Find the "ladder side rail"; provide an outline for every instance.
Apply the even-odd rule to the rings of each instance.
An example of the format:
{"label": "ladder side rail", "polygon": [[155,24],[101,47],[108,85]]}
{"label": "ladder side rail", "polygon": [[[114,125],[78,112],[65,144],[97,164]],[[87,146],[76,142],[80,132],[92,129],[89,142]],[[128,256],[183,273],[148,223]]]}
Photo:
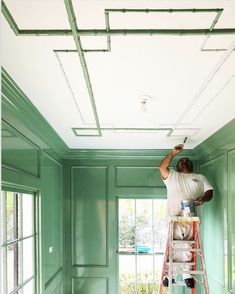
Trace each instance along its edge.
{"label": "ladder side rail", "polygon": [[166,270],[167,258],[168,260],[169,252],[170,236],[170,223],[169,221],[168,226],[167,240],[166,242],[165,251],[163,261],[162,271],[161,275],[160,284],[158,292],[158,294],[162,294],[162,287],[163,287],[162,283]]}
{"label": "ladder side rail", "polygon": [[171,220],[170,225],[170,236],[169,253],[169,266],[168,271],[169,269],[168,273],[169,275],[168,282],[168,293],[171,294],[172,292],[172,286],[173,270],[173,235],[174,225],[174,221]]}
{"label": "ladder side rail", "polygon": [[207,278],[206,269],[205,263],[204,254],[203,250],[201,237],[199,224],[197,224],[198,238],[199,247],[201,250],[200,259],[202,267],[204,273],[203,276],[204,286],[205,294],[209,294],[209,287]]}
{"label": "ladder side rail", "polygon": [[[196,223],[197,222],[193,221],[192,226],[193,233],[193,237],[194,243],[192,245],[192,249],[196,249],[197,241],[196,243],[197,239],[196,241],[197,235],[196,237],[197,233],[197,230]],[[192,252],[192,257],[193,263],[192,270],[195,271],[196,271],[197,267],[197,256],[196,252]],[[196,294],[196,279],[195,281],[195,286],[192,290],[192,294]]]}
{"label": "ladder side rail", "polygon": [[197,253],[197,260],[196,267],[199,272],[201,271],[200,277],[201,276],[200,280],[195,277],[197,283],[199,283],[199,280],[201,285],[202,283],[204,290],[205,288],[204,280],[203,276],[205,273],[205,271],[203,269],[201,260],[202,254],[201,256],[202,250],[202,249],[199,244],[200,227],[199,222],[197,227],[196,225],[195,239],[196,249],[197,247],[199,251]]}

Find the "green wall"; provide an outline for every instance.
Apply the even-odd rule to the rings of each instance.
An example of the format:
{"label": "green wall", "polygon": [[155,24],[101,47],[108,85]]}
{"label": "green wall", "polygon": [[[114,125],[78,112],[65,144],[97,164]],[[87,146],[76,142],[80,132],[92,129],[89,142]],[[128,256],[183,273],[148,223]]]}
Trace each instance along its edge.
{"label": "green wall", "polygon": [[[117,294],[118,277],[117,272],[117,197],[124,197],[166,197],[166,190],[160,178],[158,167],[161,160],[170,150],[70,150],[59,137],[6,72],[2,69],[2,163],[2,185],[14,189],[30,190],[36,192],[38,203],[39,258],[40,264],[39,279],[40,293],[55,294],[63,293],[68,294],[74,293],[79,294]],[[234,214],[235,180],[235,119],[193,150],[184,150],[182,156],[190,156],[194,162],[197,169],[208,177],[215,188],[214,199],[203,207],[202,218],[202,228],[206,262],[211,294],[235,293],[235,219]],[[190,293],[179,288],[174,293]],[[48,253],[51,246],[52,252]]]}
{"label": "green wall", "polygon": [[209,138],[195,149],[196,153],[200,155],[199,166],[199,170],[206,175],[209,180],[212,184],[215,190],[213,199],[209,203],[204,205],[202,213],[202,220],[203,240],[209,285],[212,293],[235,293],[235,229],[235,205],[234,207],[235,194],[235,120],[233,120],[222,129]]}
{"label": "green wall", "polygon": [[[21,156],[18,163],[16,157],[15,159],[16,165],[12,164],[8,167],[5,163],[2,169],[2,183],[3,189],[6,189],[18,191],[33,191],[38,203],[36,212],[37,220],[37,232],[39,235],[38,245],[39,249],[38,256],[38,263],[40,266],[38,281],[41,292],[39,293],[54,293],[56,294],[63,293],[63,291],[54,290],[59,287],[63,280],[63,264],[62,219],[63,221],[62,212],[62,165],[59,163],[44,152],[40,152],[40,156],[31,161],[31,166],[39,167],[40,176],[34,177],[26,171],[17,170],[19,162],[27,161],[28,157],[27,151],[24,153],[21,152]],[[49,247],[53,248],[50,254],[49,252]],[[3,152],[3,159],[5,162],[5,155]]]}

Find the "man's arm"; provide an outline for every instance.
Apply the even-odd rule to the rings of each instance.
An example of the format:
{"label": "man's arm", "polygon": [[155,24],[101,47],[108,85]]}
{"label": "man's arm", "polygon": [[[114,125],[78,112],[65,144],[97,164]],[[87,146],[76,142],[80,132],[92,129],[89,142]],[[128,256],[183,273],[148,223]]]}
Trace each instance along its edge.
{"label": "man's arm", "polygon": [[201,205],[205,202],[206,202],[210,201],[213,197],[213,191],[212,189],[207,191],[206,191],[203,196],[198,197],[195,202],[196,206]]}
{"label": "man's arm", "polygon": [[180,153],[183,149],[184,144],[177,144],[170,153],[161,161],[160,166],[160,171],[161,175],[164,180],[168,178],[170,172],[169,167],[172,160],[176,154]]}

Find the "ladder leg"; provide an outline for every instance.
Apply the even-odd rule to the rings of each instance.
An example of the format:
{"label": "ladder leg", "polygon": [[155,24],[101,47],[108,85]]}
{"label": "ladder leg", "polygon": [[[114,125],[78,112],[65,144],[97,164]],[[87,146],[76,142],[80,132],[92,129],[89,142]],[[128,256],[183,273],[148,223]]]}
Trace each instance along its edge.
{"label": "ladder leg", "polygon": [[[194,244],[192,245],[192,249],[196,249],[196,237],[197,239],[196,235],[197,231],[196,233],[196,223],[197,222],[193,221],[192,226],[193,234],[193,238]],[[196,252],[192,252],[192,256],[193,262],[192,270],[195,271],[197,266],[197,257]],[[196,294],[196,280],[194,280],[195,282],[195,286],[192,290],[192,294]]]}
{"label": "ladder leg", "polygon": [[170,223],[170,234],[169,251],[169,262],[168,275],[169,273],[168,282],[168,293],[171,294],[172,292],[172,286],[173,270],[173,237],[174,223],[172,220]]}
{"label": "ladder leg", "polygon": [[197,224],[198,238],[199,247],[201,251],[200,258],[202,269],[204,273],[203,276],[203,282],[204,286],[205,294],[209,294],[209,288],[206,272],[205,262],[203,250],[202,246],[202,242],[200,232],[199,224]]}
{"label": "ladder leg", "polygon": [[162,284],[164,276],[165,276],[166,267],[166,263],[169,256],[169,252],[170,236],[170,223],[169,221],[168,227],[167,242],[166,240],[165,252],[164,256],[163,261],[162,271],[160,281],[158,292],[158,294],[162,294],[162,290],[163,284]]}

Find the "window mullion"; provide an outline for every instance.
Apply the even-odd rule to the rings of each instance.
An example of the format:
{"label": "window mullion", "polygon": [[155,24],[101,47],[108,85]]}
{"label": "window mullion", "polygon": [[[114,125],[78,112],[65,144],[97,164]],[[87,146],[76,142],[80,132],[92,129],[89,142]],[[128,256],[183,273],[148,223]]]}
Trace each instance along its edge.
{"label": "window mullion", "polygon": [[34,193],[33,198],[33,225],[34,243],[34,273],[35,277],[34,286],[34,292],[35,294],[40,292],[39,285],[40,285],[39,280],[40,275],[38,270],[37,267],[39,263],[39,253],[37,249],[39,246],[37,232],[39,231],[38,226],[38,208],[37,210],[38,204],[38,198],[36,193]]}
{"label": "window mullion", "polygon": [[7,220],[6,222],[7,215],[6,202],[7,194],[4,190],[4,192],[2,192],[2,206],[1,204],[2,212],[2,222],[1,220],[2,226],[2,237],[3,245],[6,242],[7,238]]}
{"label": "window mullion", "polygon": [[2,244],[2,247],[8,246],[19,242],[30,238],[35,238],[36,236],[36,234],[32,234],[32,235],[25,236],[25,237],[9,241],[9,242]]}
{"label": "window mullion", "polygon": [[[13,234],[13,238],[16,239],[19,237],[19,226],[18,228],[19,222],[18,224],[19,217],[18,219],[19,211],[19,200],[18,195],[19,194],[15,193],[13,195],[13,226],[14,230]],[[16,243],[13,245],[14,251],[13,249],[14,261],[14,270],[13,268],[14,274],[14,288],[18,287],[20,281],[19,280],[18,264],[19,262],[19,250],[18,243]]]}
{"label": "window mullion", "polygon": [[155,278],[155,254],[154,239],[155,235],[154,237],[154,199],[152,199],[152,240],[153,256],[153,278],[152,280],[153,284],[153,288],[155,285],[155,281],[156,283]]}
{"label": "window mullion", "polygon": [[136,213],[136,198],[135,200],[135,290],[136,294],[138,294],[137,291],[138,287],[137,289],[137,245],[136,241],[137,231],[136,218],[137,220]]}
{"label": "window mullion", "polygon": [[20,292],[18,291],[22,291],[19,293],[23,293],[24,286],[28,284],[26,283],[29,283],[33,278],[34,280],[35,276],[33,276],[24,281],[24,283],[20,285],[8,294],[17,294]]}
{"label": "window mullion", "polygon": [[[23,235],[23,206],[22,193],[20,193],[19,196],[19,204],[20,210],[19,225],[20,223],[19,230],[19,237],[21,238],[25,237]],[[19,247],[20,255],[19,253],[20,260],[19,265],[20,281],[20,285],[22,285],[24,281],[23,276],[23,240],[21,241],[19,241]],[[23,288],[22,290],[22,294],[23,294]]]}
{"label": "window mullion", "polygon": [[[5,243],[7,239],[7,209],[6,205],[7,201],[7,192],[3,191],[5,192],[2,192],[2,233],[3,243]],[[2,267],[3,273],[7,273],[8,268],[7,265],[7,246],[6,246],[2,248],[2,256],[3,260]],[[8,286],[7,275],[4,275],[3,278],[3,292],[4,294],[8,292]]]}
{"label": "window mullion", "polygon": [[[6,273],[7,273],[8,269],[7,262],[7,247],[3,247],[5,248],[2,248],[3,256],[3,272]],[[6,294],[8,293],[8,284],[7,275],[4,275],[3,280],[3,293]]]}

